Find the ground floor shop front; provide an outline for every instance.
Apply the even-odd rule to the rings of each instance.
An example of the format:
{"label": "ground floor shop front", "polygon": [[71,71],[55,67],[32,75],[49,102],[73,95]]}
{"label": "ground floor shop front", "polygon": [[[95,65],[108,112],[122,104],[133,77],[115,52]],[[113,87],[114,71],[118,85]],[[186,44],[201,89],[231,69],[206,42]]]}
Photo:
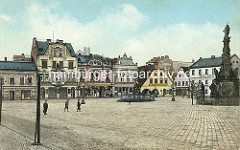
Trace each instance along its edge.
{"label": "ground floor shop front", "polygon": [[3,99],[6,100],[29,100],[36,99],[37,97],[37,87],[35,86],[26,86],[28,87],[24,86],[3,86]]}
{"label": "ground floor shop front", "polygon": [[177,87],[176,90],[176,95],[179,96],[184,96],[182,97],[187,96],[191,96],[188,94],[190,94],[189,92],[189,88],[187,87]]}
{"label": "ground floor shop front", "polygon": [[[148,86],[146,87],[141,87],[141,93],[144,94],[154,94],[156,96],[170,96],[172,95],[172,91],[173,91],[171,86]],[[176,91],[175,92],[176,94]]]}
{"label": "ground floor shop front", "polygon": [[112,97],[112,86],[111,84],[101,83],[78,83],[80,84],[72,85],[65,85],[57,87],[55,86],[46,86],[42,85],[40,91],[40,98],[43,99],[58,99],[77,98],[96,97]]}

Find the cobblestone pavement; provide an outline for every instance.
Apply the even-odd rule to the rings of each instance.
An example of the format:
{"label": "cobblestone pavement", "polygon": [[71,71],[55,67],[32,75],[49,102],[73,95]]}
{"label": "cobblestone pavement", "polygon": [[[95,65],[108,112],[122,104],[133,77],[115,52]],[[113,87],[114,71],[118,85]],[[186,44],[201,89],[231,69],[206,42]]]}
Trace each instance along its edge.
{"label": "cobblestone pavement", "polygon": [[[137,149],[141,148],[150,149],[221,149],[238,150],[240,146],[240,106],[218,106],[196,105],[191,105],[191,100],[186,98],[176,97],[176,101],[172,102],[170,97],[161,97],[152,102],[133,103],[117,102],[113,98],[103,99],[87,99],[86,104],[82,105],[82,112],[76,112],[76,108],[77,100],[70,100],[69,112],[64,112],[64,104],[65,100],[48,100],[49,106],[48,116],[41,115],[41,138],[43,146],[42,149]],[[0,144],[0,149],[39,149],[30,145],[33,141],[35,122],[35,110],[36,108],[35,101],[3,101],[3,115],[2,122],[3,126],[0,126]],[[1,134],[3,130],[6,134]],[[41,105],[44,103],[41,100]]]}

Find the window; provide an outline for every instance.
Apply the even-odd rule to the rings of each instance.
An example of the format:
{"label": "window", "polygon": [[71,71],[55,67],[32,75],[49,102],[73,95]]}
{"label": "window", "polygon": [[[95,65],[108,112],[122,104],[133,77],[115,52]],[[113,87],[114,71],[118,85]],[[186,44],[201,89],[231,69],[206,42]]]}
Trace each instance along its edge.
{"label": "window", "polygon": [[[116,74],[114,74],[114,82],[115,82],[119,81],[116,79],[118,79],[118,75]],[[82,78],[82,75],[81,76]]]}
{"label": "window", "polygon": [[205,93],[206,94],[208,94],[208,90],[206,88]]}
{"label": "window", "polygon": [[150,84],[154,83],[153,82],[153,79],[150,79]]}
{"label": "window", "polygon": [[179,74],[179,77],[181,77],[181,74]]}
{"label": "window", "polygon": [[177,86],[177,82],[175,82],[175,86]]}
{"label": "window", "polygon": [[57,57],[57,50],[54,50],[54,57]]}
{"label": "window", "polygon": [[59,69],[63,69],[63,61],[58,62],[60,63]]}
{"label": "window", "polygon": [[70,61],[68,67],[68,69],[73,69],[73,63],[74,62]]}
{"label": "window", "polygon": [[160,72],[160,76],[162,76],[162,72]]}
{"label": "window", "polygon": [[184,81],[182,81],[182,86],[184,86]]}
{"label": "window", "polygon": [[208,75],[208,69],[205,69],[205,74]]}
{"label": "window", "polygon": [[0,82],[4,82],[4,77],[3,76],[0,78]]}
{"label": "window", "polygon": [[45,81],[49,81],[49,75],[47,73],[45,76]]}
{"label": "window", "polygon": [[154,72],[154,76],[157,76],[157,72]]}
{"label": "window", "polygon": [[192,70],[192,74],[194,77],[195,74],[195,70]]}
{"label": "window", "polygon": [[157,78],[156,80],[155,78],[155,84],[159,83],[158,82]]}
{"label": "window", "polygon": [[53,63],[52,68],[55,69],[56,69],[57,65],[56,67],[56,61],[53,61]]}
{"label": "window", "polygon": [[199,75],[202,75],[202,70],[200,69],[199,71]]}
{"label": "window", "polygon": [[199,80],[199,83],[201,83],[201,80]]}
{"label": "window", "polygon": [[41,81],[45,80],[43,79],[43,75],[40,75],[40,81]]}
{"label": "window", "polygon": [[188,81],[186,81],[186,86],[188,86]]}
{"label": "window", "polygon": [[28,77],[27,80],[27,84],[32,84],[32,77]]}
{"label": "window", "polygon": [[163,79],[161,78],[160,80],[160,84],[163,84]]}
{"label": "window", "polygon": [[205,80],[205,84],[208,85],[208,80]]}
{"label": "window", "polygon": [[130,82],[130,74],[128,74],[127,77],[127,82]]}
{"label": "window", "polygon": [[178,82],[178,86],[181,86],[181,82],[179,80]]}
{"label": "window", "polygon": [[62,57],[63,55],[63,53],[61,49],[59,52],[59,57]]}
{"label": "window", "polygon": [[20,85],[24,85],[24,77],[20,77]]}
{"label": "window", "polygon": [[124,82],[125,75],[123,71],[121,74],[121,82]]}
{"label": "window", "polygon": [[238,63],[238,61],[235,62]]}
{"label": "window", "polygon": [[10,78],[10,84],[13,85],[14,85],[14,78]]}
{"label": "window", "polygon": [[166,85],[168,80],[166,79],[165,79],[165,83]]}
{"label": "window", "polygon": [[47,68],[47,60],[42,60],[42,69],[43,69]]}
{"label": "window", "polygon": [[235,61],[232,62],[235,63]]}

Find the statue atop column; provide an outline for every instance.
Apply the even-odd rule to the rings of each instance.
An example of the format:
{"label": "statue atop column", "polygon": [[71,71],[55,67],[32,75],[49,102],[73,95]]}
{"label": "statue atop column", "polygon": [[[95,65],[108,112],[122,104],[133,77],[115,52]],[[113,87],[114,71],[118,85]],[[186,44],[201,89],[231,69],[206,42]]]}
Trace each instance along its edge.
{"label": "statue atop column", "polygon": [[210,86],[211,90],[211,96],[214,97],[215,97],[216,101],[215,100],[216,104],[221,105],[239,105],[239,99],[238,101],[239,92],[238,88],[239,89],[237,76],[233,71],[231,65],[230,46],[229,47],[230,39],[229,35],[230,31],[230,28],[228,23],[223,31],[225,34],[223,39],[224,47],[223,45],[222,64],[220,70],[220,72],[219,72],[215,69],[214,68],[215,77],[216,77],[213,81],[212,85]]}

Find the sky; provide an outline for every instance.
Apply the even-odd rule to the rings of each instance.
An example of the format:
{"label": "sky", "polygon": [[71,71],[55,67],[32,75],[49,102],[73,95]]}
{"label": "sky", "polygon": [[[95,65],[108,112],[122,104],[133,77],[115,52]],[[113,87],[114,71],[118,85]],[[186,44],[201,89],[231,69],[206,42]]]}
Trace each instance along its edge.
{"label": "sky", "polygon": [[14,55],[24,53],[28,55],[31,53],[32,40],[35,36],[39,40],[53,39],[53,31],[54,33],[54,39],[61,39],[68,43],[72,44],[75,51],[83,50],[83,47],[90,47],[92,54],[99,54],[108,57],[117,57],[125,53],[129,56],[132,56],[134,62],[143,65],[153,57],[169,55],[170,59],[177,61],[188,61],[197,60],[201,57],[210,57],[211,55],[222,56],[223,40],[224,35],[223,30],[228,22],[231,29],[230,33],[231,39],[230,47],[231,49],[231,54],[236,54],[240,57],[240,0],[130,0],[56,0],[41,0],[37,1],[25,0],[0,0],[0,61],[7,57],[10,61]]}

